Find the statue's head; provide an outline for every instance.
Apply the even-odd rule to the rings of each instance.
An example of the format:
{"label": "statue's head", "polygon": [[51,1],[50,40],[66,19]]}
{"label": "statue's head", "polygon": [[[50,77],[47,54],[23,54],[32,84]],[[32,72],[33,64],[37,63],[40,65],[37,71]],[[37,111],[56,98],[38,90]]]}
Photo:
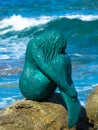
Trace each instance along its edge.
{"label": "statue's head", "polygon": [[47,31],[43,33],[39,36],[36,38],[39,40],[40,44],[40,48],[43,52],[43,53],[46,57],[47,59],[51,59],[55,56],[59,54],[61,54],[65,52],[66,45],[66,41],[64,35],[58,31]]}

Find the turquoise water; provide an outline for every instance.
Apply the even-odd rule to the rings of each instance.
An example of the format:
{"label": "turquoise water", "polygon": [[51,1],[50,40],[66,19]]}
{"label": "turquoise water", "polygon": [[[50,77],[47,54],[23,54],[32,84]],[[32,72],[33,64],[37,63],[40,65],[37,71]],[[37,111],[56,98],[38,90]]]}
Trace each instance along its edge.
{"label": "turquoise water", "polygon": [[43,32],[43,31],[55,29],[62,31],[65,35],[67,42],[67,52],[70,56],[72,61],[72,77],[76,88],[78,93],[79,99],[84,106],[86,101],[90,93],[95,88],[98,83],[98,4],[97,0],[89,0],[85,1],[75,0],[68,0],[70,1],[65,0],[59,1],[61,0],[28,0],[30,1],[22,0],[1,0],[0,3],[0,109],[4,108],[19,99],[23,98],[19,90],[18,81],[19,81],[19,77],[23,67],[25,55],[25,52],[28,41]]}

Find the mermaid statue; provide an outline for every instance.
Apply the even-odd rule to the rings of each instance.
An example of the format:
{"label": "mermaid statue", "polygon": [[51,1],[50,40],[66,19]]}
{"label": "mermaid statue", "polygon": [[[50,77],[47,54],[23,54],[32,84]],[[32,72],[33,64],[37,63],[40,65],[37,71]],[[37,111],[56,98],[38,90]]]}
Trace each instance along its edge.
{"label": "mermaid statue", "polygon": [[67,107],[68,113],[68,127],[71,128],[77,123],[81,110],[81,106],[79,101],[77,97],[77,92],[73,83],[71,73],[71,62],[70,58],[66,52],[65,53],[66,45],[66,41],[64,35],[58,31],[45,31],[45,32],[36,37],[29,42],[27,46],[26,53],[25,61],[22,73],[21,74],[19,82],[19,87],[21,92],[26,99],[31,100],[40,101],[44,101],[49,98],[53,94],[57,87],[58,87],[62,98],[65,103]]}

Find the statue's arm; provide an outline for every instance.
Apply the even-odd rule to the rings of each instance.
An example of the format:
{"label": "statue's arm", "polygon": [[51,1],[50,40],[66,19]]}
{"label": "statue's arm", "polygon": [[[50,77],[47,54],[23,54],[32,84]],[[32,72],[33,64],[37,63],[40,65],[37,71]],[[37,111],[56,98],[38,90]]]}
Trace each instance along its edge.
{"label": "statue's arm", "polygon": [[66,80],[64,76],[62,76],[62,74],[55,70],[52,66],[51,61],[47,60],[43,54],[43,53],[37,46],[33,46],[31,49],[31,54],[33,59],[37,65],[40,71],[54,82],[58,85],[61,90],[71,97],[76,97],[77,95],[77,93],[74,87],[73,82],[70,86],[67,81],[66,83]]}

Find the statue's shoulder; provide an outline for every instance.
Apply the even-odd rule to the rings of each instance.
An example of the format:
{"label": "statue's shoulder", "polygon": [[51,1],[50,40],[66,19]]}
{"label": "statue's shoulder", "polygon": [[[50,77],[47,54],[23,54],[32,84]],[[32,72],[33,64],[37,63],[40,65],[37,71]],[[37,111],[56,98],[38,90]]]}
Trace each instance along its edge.
{"label": "statue's shoulder", "polygon": [[59,54],[61,55],[57,55],[57,57],[56,57],[50,62],[54,63],[52,64],[57,66],[55,67],[58,67],[62,69],[62,68],[66,68],[66,66],[70,66],[71,65],[71,61],[69,55],[65,54]]}

